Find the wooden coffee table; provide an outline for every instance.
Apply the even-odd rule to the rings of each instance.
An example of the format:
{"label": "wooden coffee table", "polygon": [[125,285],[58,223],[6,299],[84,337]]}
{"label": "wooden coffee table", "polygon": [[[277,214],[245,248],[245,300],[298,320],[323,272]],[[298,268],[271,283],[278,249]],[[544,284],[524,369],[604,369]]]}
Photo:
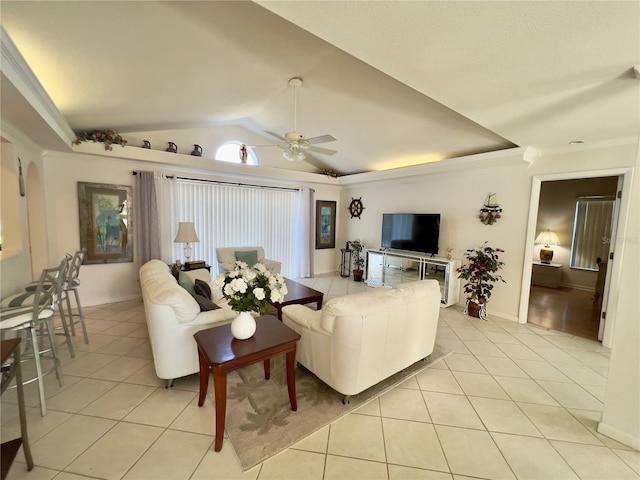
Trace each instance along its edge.
{"label": "wooden coffee table", "polygon": [[270,358],[285,353],[286,357],[286,372],[289,400],[293,411],[297,411],[297,403],[295,391],[295,367],[296,345],[301,336],[271,315],[264,315],[256,318],[256,333],[247,340],[237,340],[232,336],[229,324],[211,328],[197,332],[194,337],[198,347],[200,367],[200,389],[198,405],[203,406],[208,388],[209,372],[213,372],[215,396],[216,426],[214,450],[217,452],[221,450],[223,441],[226,407],[227,373],[260,361],[264,362],[265,379],[270,379]]}
{"label": "wooden coffee table", "polygon": [[283,302],[273,304],[277,311],[277,316],[279,320],[282,320],[282,307],[293,304],[299,304],[316,303],[317,310],[322,309],[323,293],[287,278],[284,279],[287,286],[288,292]]}

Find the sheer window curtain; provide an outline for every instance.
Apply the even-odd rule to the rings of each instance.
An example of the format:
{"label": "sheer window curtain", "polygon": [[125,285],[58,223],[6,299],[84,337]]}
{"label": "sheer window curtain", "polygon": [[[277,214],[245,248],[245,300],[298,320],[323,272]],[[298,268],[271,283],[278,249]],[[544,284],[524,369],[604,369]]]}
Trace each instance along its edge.
{"label": "sheer window curtain", "polygon": [[134,194],[134,239],[136,255],[140,266],[152,259],[160,259],[171,264],[172,232],[175,215],[173,211],[172,202],[174,180],[168,178],[164,175],[156,172],[139,171],[135,177]]}
{"label": "sheer window curtain", "polygon": [[314,190],[310,189],[301,189],[297,192],[296,205],[295,233],[294,248],[294,259],[293,272],[294,278],[313,277],[313,235],[312,222],[314,199]]}

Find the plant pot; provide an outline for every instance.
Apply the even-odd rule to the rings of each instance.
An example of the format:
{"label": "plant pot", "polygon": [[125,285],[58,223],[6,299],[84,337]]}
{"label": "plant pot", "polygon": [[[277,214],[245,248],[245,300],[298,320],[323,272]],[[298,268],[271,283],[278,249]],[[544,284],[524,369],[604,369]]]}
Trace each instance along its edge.
{"label": "plant pot", "polygon": [[485,320],[487,319],[486,308],[486,299],[481,299],[478,301],[467,299],[467,305],[466,303],[465,313],[472,317],[479,318]]}
{"label": "plant pot", "polygon": [[363,279],[363,270],[353,270],[353,275],[354,281],[359,282],[361,282]]}
{"label": "plant pot", "polygon": [[250,312],[240,312],[233,320],[231,323],[231,332],[234,338],[241,340],[247,339],[251,337],[255,333],[256,327],[256,323],[254,318]]}
{"label": "plant pot", "polygon": [[481,305],[473,301],[470,301],[467,308],[468,314],[470,316],[478,318],[480,317],[479,313],[481,308]]}

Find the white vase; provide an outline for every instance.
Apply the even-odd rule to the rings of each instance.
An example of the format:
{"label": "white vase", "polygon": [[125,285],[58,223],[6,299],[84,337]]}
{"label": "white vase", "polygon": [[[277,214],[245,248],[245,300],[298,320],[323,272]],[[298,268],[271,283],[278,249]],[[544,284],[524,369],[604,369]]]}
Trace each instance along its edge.
{"label": "white vase", "polygon": [[241,340],[247,339],[251,337],[255,333],[256,327],[256,323],[254,318],[250,312],[240,312],[233,320],[231,323],[231,332],[234,338]]}

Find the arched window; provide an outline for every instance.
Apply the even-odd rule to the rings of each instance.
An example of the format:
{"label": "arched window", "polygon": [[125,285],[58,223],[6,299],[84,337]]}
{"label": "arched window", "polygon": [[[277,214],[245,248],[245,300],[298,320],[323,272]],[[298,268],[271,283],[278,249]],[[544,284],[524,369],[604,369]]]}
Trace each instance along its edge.
{"label": "arched window", "polygon": [[[229,141],[222,145],[216,152],[215,159],[217,160],[235,163],[241,163],[241,157],[240,150],[243,144],[242,142],[236,141]],[[251,148],[247,147],[247,155],[246,164],[253,165],[258,165],[258,159],[254,152]]]}

